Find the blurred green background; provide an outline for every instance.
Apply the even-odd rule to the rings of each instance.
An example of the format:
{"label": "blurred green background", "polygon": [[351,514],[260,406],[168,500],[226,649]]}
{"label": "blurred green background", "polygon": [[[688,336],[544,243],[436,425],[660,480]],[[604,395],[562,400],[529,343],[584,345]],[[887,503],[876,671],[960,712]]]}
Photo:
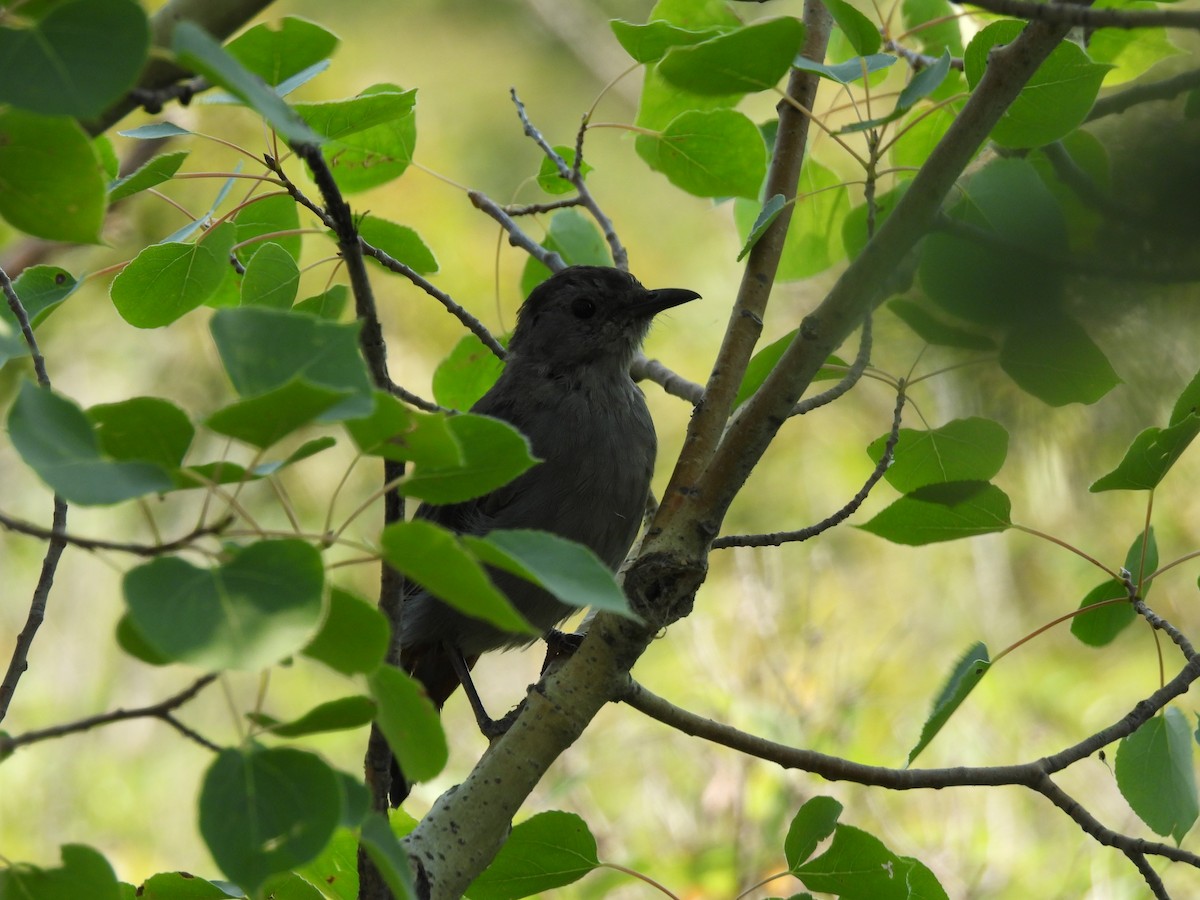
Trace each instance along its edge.
{"label": "blurred green background", "polygon": [[[718,551],[693,614],[661,637],[635,669],[636,678],[680,705],[782,742],[880,765],[901,765],[947,672],[970,643],[981,639],[995,652],[1076,605],[1103,576],[1070,553],[1018,532],[914,550],[895,546],[845,526],[812,542],[778,549]],[[441,262],[436,282],[497,331],[513,325],[524,258],[467,199],[463,185],[503,202],[537,201],[538,149],[523,136],[507,91],[514,86],[551,143],[571,144],[582,115],[619,126],[633,121],[640,79],[605,24],[613,16],[643,22],[650,3],[528,0],[329,4],[310,0],[280,0],[264,16],[304,15],[341,35],[332,70],[301,89],[294,99],[334,99],[384,80],[418,90],[417,164],[401,180],[350,199],[354,207],[416,227]],[[785,867],[781,844],[793,812],[814,793],[831,793],[847,806],[843,818],[932,867],[951,897],[1135,897],[1146,888],[1120,853],[1099,847],[1044,801],[1014,788],[901,793],[826,783],[678,735],[620,705],[603,712],[527,803],[528,813],[555,807],[582,814],[599,838],[601,859],[645,872],[682,897],[728,897]],[[927,381],[915,389],[905,423],[919,428],[974,414],[996,418],[1012,433],[1009,460],[996,481],[1013,499],[1013,520],[1060,537],[1115,567],[1145,520],[1145,496],[1086,491],[1142,428],[1160,422],[1197,365],[1194,293],[1094,284],[1076,300],[1125,383],[1093,407],[1051,410],[1019,392],[989,363]],[[197,834],[193,801],[209,754],[156,721],[139,720],[29,747],[0,764],[0,854],[50,865],[64,842],[95,845],[134,884],[163,869],[218,875]],[[1019,763],[1056,751],[1118,718],[1160,681],[1154,638],[1137,626],[1101,652],[1076,643],[1064,624],[1004,659],[919,760],[925,766]],[[684,195],[637,160],[628,128],[592,129],[586,147],[592,189],[630,250],[632,271],[648,286],[692,287],[705,298],[659,318],[646,352],[693,381],[704,381],[738,283],[738,241],[729,207]],[[111,634],[122,610],[119,581],[132,559],[70,549],[5,728],[16,733],[163,698],[199,673],[147,667],[116,650]],[[121,321],[106,298],[108,276],[93,278],[39,333],[55,386],[85,406],[151,393],[204,412],[232,398],[199,311],[164,331],[137,331]],[[846,503],[872,469],[864,448],[889,427],[894,396],[885,384],[867,379],[843,402],[789,423],[729,514],[725,532],[795,529],[819,520]],[[232,676],[185,709],[182,718],[218,743],[236,743],[255,704],[285,720],[351,684],[307,662],[270,677]],[[406,282],[373,270],[394,379],[427,397],[432,369],[460,336],[459,324]],[[54,251],[50,260],[82,275],[119,262],[186,221],[171,205],[145,194],[113,214],[105,247]],[[1180,462],[1156,497],[1155,524],[1164,563],[1200,544],[1200,465],[1195,452]],[[2,533],[0,647],[9,648],[24,619],[43,550],[39,542]],[[304,524],[321,528],[325,502],[354,455],[343,445],[288,472],[282,481]],[[1092,759],[1073,767],[1060,781],[1111,828],[1150,836],[1116,792],[1108,760]],[[961,357],[922,345],[888,313],[878,315],[874,365],[894,375],[934,370]],[[453,757],[441,779],[418,787],[407,807],[415,816],[466,772],[485,746],[457,695],[444,713]],[[482,660],[476,679],[493,714],[518,701],[542,660],[533,650]],[[250,112],[198,102],[167,117],[261,153],[270,145]],[[13,515],[46,522],[50,495],[3,444],[0,508]],[[1192,634],[1197,624],[1195,564],[1174,569],[1151,593],[1149,605]],[[793,329],[837,273],[776,289],[762,342]],[[138,507],[72,511],[71,532],[143,540],[152,536]],[[659,490],[665,482],[691,411],[684,403],[645,385],[660,433]],[[652,889],[617,872],[599,872],[555,895],[570,898],[654,896]],[[366,732],[325,736],[310,743],[342,769],[359,773]],[[302,297],[321,291],[331,274],[332,243],[308,236]],[[184,172],[228,172],[240,156],[221,144],[192,140]],[[194,522],[203,498],[175,496],[153,510],[164,535],[182,534]],[[223,178],[199,178],[170,186],[169,194],[195,213],[205,210]],[[1145,118],[1102,131],[1118,158],[1138,159]],[[375,466],[357,465],[337,504],[343,517],[375,488]],[[264,527],[288,527],[275,496],[262,484],[245,495]],[[376,566],[335,568],[338,582],[374,597]],[[24,369],[18,363],[0,371],[0,399],[6,407]],[[382,517],[375,506],[347,532],[371,541]],[[883,484],[854,521],[864,521],[896,496]],[[29,246],[0,226],[0,253],[6,260]],[[827,165],[844,168],[831,142],[817,138],[814,152]],[[784,879],[751,896],[788,895],[799,886]],[[790,0],[769,5],[769,15],[800,15],[801,4]],[[824,107],[846,101],[823,87]],[[111,134],[120,155],[134,143]],[[118,129],[156,119],[140,113]],[[771,97],[754,109],[765,120]]]}

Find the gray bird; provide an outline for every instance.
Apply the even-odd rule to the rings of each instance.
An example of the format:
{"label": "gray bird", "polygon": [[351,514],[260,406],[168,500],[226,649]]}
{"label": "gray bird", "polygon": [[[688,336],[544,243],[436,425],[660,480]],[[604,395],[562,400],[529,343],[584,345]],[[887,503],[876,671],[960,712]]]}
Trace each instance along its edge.
{"label": "gray bird", "polygon": [[[510,483],[482,497],[451,505],[422,504],[415,515],[462,534],[483,535],[494,529],[541,529],[588,546],[614,572],[620,566],[636,537],[646,508],[657,445],[654,427],[642,393],[629,376],[629,368],[656,313],[700,297],[685,289],[646,290],[632,275],[611,267],[575,266],[556,273],[533,290],[520,309],[502,375],[470,411],[508,421],[526,436],[540,462]],[[439,709],[461,681],[482,652],[531,644],[529,636],[512,634],[453,609],[418,586],[410,585],[403,600],[399,638],[402,668],[419,680]],[[490,575],[518,611],[541,632],[548,632],[575,610],[526,580],[491,569]],[[410,788],[394,766],[391,801],[398,805]]]}

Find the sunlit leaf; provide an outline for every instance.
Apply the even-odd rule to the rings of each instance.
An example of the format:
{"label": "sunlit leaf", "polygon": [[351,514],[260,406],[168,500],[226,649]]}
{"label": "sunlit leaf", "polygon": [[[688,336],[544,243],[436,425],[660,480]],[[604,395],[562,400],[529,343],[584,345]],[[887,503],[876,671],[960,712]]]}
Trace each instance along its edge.
{"label": "sunlit leaf", "polygon": [[467,889],[467,894],[474,900],[510,900],[537,895],[573,883],[600,865],[596,841],[582,818],[572,813],[546,810],[514,826],[503,846],[491,864]]}
{"label": "sunlit leaf", "polygon": [[1161,716],[1155,716],[1140,726],[1136,732],[1121,740],[1116,756],[1115,771],[1119,788],[1135,813],[1157,834],[1171,837],[1178,843],[1190,830],[1200,813],[1193,759],[1192,735],[1184,714],[1174,706],[1167,706]]}
{"label": "sunlit leaf", "polygon": [[941,730],[952,715],[976,686],[990,667],[991,663],[986,645],[980,642],[971,646],[956,664],[939,693],[923,726],[919,740],[909,753],[907,762],[910,766],[919,754]]}

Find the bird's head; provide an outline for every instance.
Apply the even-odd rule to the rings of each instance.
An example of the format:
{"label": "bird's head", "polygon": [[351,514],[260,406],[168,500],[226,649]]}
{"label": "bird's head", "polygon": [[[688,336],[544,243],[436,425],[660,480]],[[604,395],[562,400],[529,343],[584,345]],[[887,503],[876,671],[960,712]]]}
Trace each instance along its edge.
{"label": "bird's head", "polygon": [[664,310],[698,298],[700,294],[686,289],[646,289],[632,276],[617,268],[592,266],[573,266],[556,273],[533,290],[519,311],[517,325],[510,342],[509,351],[523,362],[561,371],[583,365],[611,366],[626,370],[643,341],[654,315]]}

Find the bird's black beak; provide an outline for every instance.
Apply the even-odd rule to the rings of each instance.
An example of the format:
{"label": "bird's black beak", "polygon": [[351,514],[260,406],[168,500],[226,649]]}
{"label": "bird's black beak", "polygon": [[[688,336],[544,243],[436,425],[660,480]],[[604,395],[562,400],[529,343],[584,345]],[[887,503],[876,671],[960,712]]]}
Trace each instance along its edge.
{"label": "bird's black beak", "polygon": [[702,295],[687,289],[666,288],[647,291],[645,300],[637,304],[636,309],[639,314],[649,318],[664,310],[698,299]]}

